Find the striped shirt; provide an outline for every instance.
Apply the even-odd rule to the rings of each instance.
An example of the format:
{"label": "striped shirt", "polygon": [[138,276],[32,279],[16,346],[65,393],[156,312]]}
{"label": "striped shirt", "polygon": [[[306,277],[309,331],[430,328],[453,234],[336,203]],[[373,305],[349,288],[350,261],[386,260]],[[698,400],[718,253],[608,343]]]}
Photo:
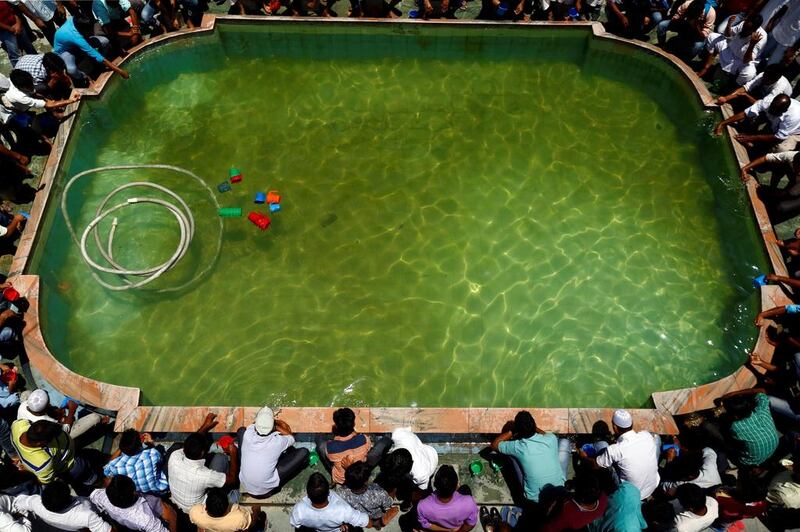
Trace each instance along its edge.
{"label": "striped shirt", "polygon": [[29,447],[22,444],[20,440],[21,436],[28,431],[31,424],[28,420],[16,420],[11,424],[12,436],[12,443],[16,450],[23,466],[37,477],[42,484],[47,484],[53,481],[58,474],[69,472],[74,464],[74,444],[71,438],[62,431],[51,441],[43,447]]}
{"label": "striped shirt", "polygon": [[49,77],[47,72],[43,65],[43,54],[26,54],[19,58],[14,68],[28,72],[33,77],[34,85],[39,85],[45,83]]}
{"label": "striped shirt", "polygon": [[742,465],[755,466],[760,465],[770,458],[777,448],[779,437],[770,410],[768,397],[762,393],[755,395],[756,406],[751,415],[744,419],[735,421],[731,424],[730,431],[732,436],[741,446],[739,461]]}
{"label": "striped shirt", "polygon": [[167,491],[169,486],[166,476],[163,470],[163,458],[160,452],[154,448],[145,448],[139,453],[133,456],[123,454],[112,460],[104,467],[103,472],[108,477],[119,475],[127,476],[133,480],[137,491],[141,493],[163,493]]}

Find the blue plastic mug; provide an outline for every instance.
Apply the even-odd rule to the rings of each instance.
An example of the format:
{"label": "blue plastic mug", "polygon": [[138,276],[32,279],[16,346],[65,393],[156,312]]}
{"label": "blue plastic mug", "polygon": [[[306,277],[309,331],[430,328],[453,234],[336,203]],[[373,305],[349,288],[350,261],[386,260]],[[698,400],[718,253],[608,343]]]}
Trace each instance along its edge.
{"label": "blue plastic mug", "polygon": [[418,10],[410,10],[408,14],[410,19],[411,18],[414,19],[419,18],[419,14]]}
{"label": "blue plastic mug", "polygon": [[504,17],[508,10],[508,5],[504,3],[502,3],[497,6],[496,11],[496,15],[499,17]]}
{"label": "blue plastic mug", "polygon": [[763,274],[758,276],[753,279],[753,285],[756,289],[763,286],[768,285],[768,282],[766,278],[766,275]]}
{"label": "blue plastic mug", "polygon": [[571,19],[576,20],[580,17],[580,14],[577,9],[573,7],[569,9],[568,15]]}

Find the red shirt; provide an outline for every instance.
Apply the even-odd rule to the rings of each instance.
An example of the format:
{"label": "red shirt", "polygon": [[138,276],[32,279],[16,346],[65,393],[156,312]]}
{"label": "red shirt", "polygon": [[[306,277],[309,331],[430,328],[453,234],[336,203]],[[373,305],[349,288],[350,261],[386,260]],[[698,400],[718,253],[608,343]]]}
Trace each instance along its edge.
{"label": "red shirt", "polygon": [[575,501],[571,499],[564,503],[560,513],[551,521],[542,528],[542,532],[560,532],[566,530],[579,530],[583,528],[593,521],[601,517],[605,512],[607,505],[607,495],[601,494],[596,508],[592,510],[585,510],[580,508]]}
{"label": "red shirt", "polygon": [[4,1],[0,1],[0,23],[7,26],[13,26],[16,22],[15,11],[9,3]]}

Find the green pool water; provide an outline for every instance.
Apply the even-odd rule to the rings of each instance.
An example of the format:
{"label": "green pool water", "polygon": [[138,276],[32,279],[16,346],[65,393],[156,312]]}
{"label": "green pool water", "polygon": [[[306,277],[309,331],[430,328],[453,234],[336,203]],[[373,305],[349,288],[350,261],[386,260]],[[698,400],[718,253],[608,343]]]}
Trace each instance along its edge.
{"label": "green pool water", "polygon": [[[106,164],[166,163],[194,170],[214,188],[234,165],[244,172],[244,181],[217,198],[222,205],[262,211],[251,202],[255,191],[280,190],[284,207],[265,233],[244,219],[225,219],[221,255],[213,256],[218,233],[214,206],[198,186],[164,172],[106,174],[80,182],[71,196],[69,210],[82,230],[106,192],[129,179],[155,179],[172,187],[191,203],[199,226],[189,255],[155,287],[175,286],[213,262],[211,273],[182,293],[111,293],[96,285],[67,234],[60,212],[51,208],[29,272],[42,275],[42,320],[46,340],[57,359],[93,379],[140,387],[147,404],[195,405],[574,406],[643,406],[654,391],[700,384],[728,374],[743,361],[756,335],[750,319],[758,304],[750,280],[766,265],[728,147],[707,134],[702,123],[708,120],[686,82],[665,62],[632,49],[593,38],[584,30],[295,24],[262,26],[224,25],[213,35],[168,44],[134,60],[129,81],[114,80],[101,100],[84,102],[60,172],[60,186],[78,171]],[[114,253],[126,265],[141,266],[165,259],[175,247],[178,234],[171,216],[152,206],[138,206],[122,212]]]}

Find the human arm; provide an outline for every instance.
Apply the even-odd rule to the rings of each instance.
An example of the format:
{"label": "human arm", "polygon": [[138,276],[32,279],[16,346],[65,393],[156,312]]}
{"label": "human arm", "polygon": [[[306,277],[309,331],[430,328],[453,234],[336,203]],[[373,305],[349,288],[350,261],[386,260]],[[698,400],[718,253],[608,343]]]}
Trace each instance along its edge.
{"label": "human arm", "polygon": [[513,426],[511,422],[509,422],[503,427],[503,431],[491,442],[490,447],[494,452],[500,452],[500,444],[503,442],[510,441],[513,437]]}
{"label": "human arm", "polygon": [[21,13],[29,19],[40,29],[44,29],[46,26],[46,22],[37,16],[29,9],[25,3],[20,2],[17,6]]}
{"label": "human arm", "polygon": [[65,100],[45,100],[45,104],[44,108],[50,110],[48,109],[53,109],[62,108],[73,103],[77,103],[80,99],[80,95],[76,95],[75,97]]}
{"label": "human arm", "polygon": [[106,59],[103,59],[103,65],[110,70],[111,70],[119,75],[124,79],[129,79],[129,73],[125,70],[119,67],[112,62]]}
{"label": "human arm", "polygon": [[732,28],[737,18],[737,15],[731,15],[728,19],[727,23],[723,32],[724,36],[726,37],[730,37]]}
{"label": "human arm", "polygon": [[[780,276],[775,274],[770,274],[766,276],[766,280],[772,282],[779,282],[791,287],[800,289],[800,280],[784,276]],[[776,245],[780,247],[786,247],[786,244],[782,241],[776,241]]]}
{"label": "human arm", "polygon": [[730,392],[714,400],[714,403],[718,405],[724,401],[736,396],[746,396],[751,395],[764,394],[765,390],[761,388],[754,388],[750,389],[747,389],[735,391]]}
{"label": "human arm", "polygon": [[763,35],[758,31],[754,31],[751,35],[746,52],[744,55],[743,60],[744,63],[748,63],[752,62],[755,58],[755,50],[759,42],[763,39]]}
{"label": "human arm", "polygon": [[786,306],[778,306],[761,312],[755,317],[754,323],[757,327],[761,327],[765,319],[769,319],[782,316],[786,314],[787,312]]}
{"label": "human arm", "polygon": [[621,11],[615,1],[611,0],[607,4],[609,11],[617,18],[624,28],[628,29],[629,23],[627,18]]}
{"label": "human arm", "polygon": [[748,361],[751,365],[761,367],[769,372],[774,372],[779,370],[779,368],[772,364],[765,361],[761,360],[758,354],[752,351],[749,356]]}
{"label": "human arm", "polygon": [[235,484],[238,482],[239,470],[239,459],[238,455],[239,451],[237,446],[232,443],[225,449],[225,451],[229,458],[229,464],[225,484],[230,486]]}
{"label": "human arm", "polygon": [[766,156],[762,156],[751,161],[747,164],[741,168],[741,178],[742,182],[747,182],[750,177],[748,172],[753,169],[759,167],[767,162]]}
{"label": "human arm", "polygon": [[788,10],[788,2],[775,12],[772,18],[768,22],[764,28],[767,33],[771,33],[775,26],[782,18]]}
{"label": "human arm", "polygon": [[713,131],[714,135],[720,135],[722,132],[724,127],[733,124],[737,123],[743,120],[747,116],[743,110],[742,112],[735,114],[728,118],[723,120],[715,127]]}
{"label": "human arm", "polygon": [[201,425],[197,430],[198,433],[206,434],[218,424],[217,415],[213,413],[208,413],[204,419],[203,423]]}
{"label": "human arm", "polygon": [[779,137],[774,134],[766,134],[748,135],[740,134],[734,136],[735,140],[743,144],[764,143],[770,143],[777,142],[781,140]]}

